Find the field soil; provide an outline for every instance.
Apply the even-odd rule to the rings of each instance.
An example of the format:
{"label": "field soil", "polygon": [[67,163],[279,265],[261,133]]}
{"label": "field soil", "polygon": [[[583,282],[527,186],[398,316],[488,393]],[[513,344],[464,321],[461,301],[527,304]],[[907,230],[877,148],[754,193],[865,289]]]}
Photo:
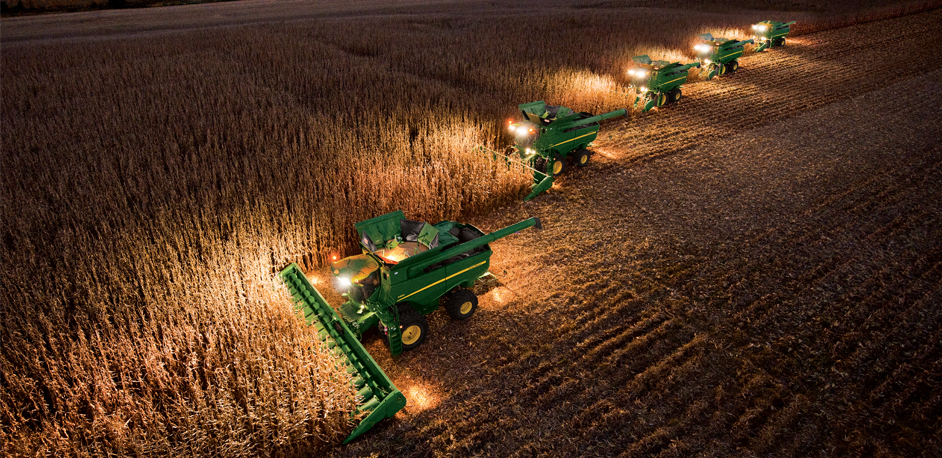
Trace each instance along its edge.
{"label": "field soil", "polygon": [[534,215],[543,219],[544,231],[528,230],[495,243],[491,269],[499,280],[479,286],[480,308],[471,321],[454,323],[443,313],[430,314],[430,335],[423,347],[393,359],[378,335],[364,339],[369,350],[408,399],[408,407],[352,444],[332,449],[342,456],[940,456],[942,423],[942,280],[942,63],[934,57],[934,38],[942,37],[942,11],[936,11],[792,38],[786,46],[742,59],[742,68],[731,76],[685,86],[685,98],[677,105],[604,126],[589,167],[569,170],[547,195],[471,220],[487,232]]}

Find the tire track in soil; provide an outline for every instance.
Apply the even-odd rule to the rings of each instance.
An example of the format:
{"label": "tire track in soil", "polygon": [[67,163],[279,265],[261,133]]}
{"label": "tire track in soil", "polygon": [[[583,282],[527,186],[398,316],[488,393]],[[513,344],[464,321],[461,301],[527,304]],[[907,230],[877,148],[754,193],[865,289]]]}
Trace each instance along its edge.
{"label": "tire track in soil", "polygon": [[[430,318],[431,336],[423,348],[392,361],[378,342],[368,343],[371,353],[408,396],[413,380],[424,380],[439,402],[425,411],[411,408],[371,430],[369,439],[337,450],[339,455],[358,456],[377,449],[403,456],[487,456],[814,455],[823,450],[911,455],[940,448],[931,438],[939,423],[912,424],[933,414],[939,406],[939,312],[931,308],[941,300],[938,250],[919,249],[939,237],[939,210],[921,204],[940,197],[939,153],[894,120],[912,109],[912,116],[939,119],[928,110],[939,91],[922,100],[902,73],[870,81],[855,68],[837,79],[818,70],[875,55],[863,71],[899,68],[913,76],[934,71],[904,61],[911,56],[912,34],[889,35],[888,29],[940,35],[937,12],[800,37],[783,49],[745,59],[742,72],[714,83],[700,83],[679,106],[633,120],[602,146],[595,166],[569,173],[549,195],[496,212],[477,227],[497,228],[532,215],[545,219],[543,233],[523,233],[496,245],[492,271],[512,271],[481,295],[479,314],[465,324]],[[855,107],[893,118],[870,130],[885,130],[886,139],[868,142],[857,137],[869,115],[844,112]],[[854,155],[815,142],[813,125],[824,124],[842,114],[830,136],[847,142]],[[887,370],[849,384],[829,367],[803,358],[824,354],[839,372],[861,375],[878,360]],[[807,91],[819,87],[838,88],[820,99],[800,100]],[[879,354],[877,346],[910,341],[913,346]],[[825,327],[815,316],[830,314],[847,324]],[[900,309],[883,306],[901,291],[906,303]],[[775,106],[759,114],[740,107],[750,104]],[[707,102],[731,90],[750,89],[725,100]],[[880,43],[887,48],[874,54],[865,43]],[[851,95],[878,89],[882,92],[855,98]],[[652,138],[664,138],[665,145],[647,145]],[[873,347],[859,346],[874,337]]]}

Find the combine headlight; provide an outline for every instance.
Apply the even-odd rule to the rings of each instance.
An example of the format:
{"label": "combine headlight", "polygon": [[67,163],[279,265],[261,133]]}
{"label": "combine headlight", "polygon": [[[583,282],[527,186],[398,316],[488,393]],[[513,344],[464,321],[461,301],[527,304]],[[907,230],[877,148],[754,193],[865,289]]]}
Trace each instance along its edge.
{"label": "combine headlight", "polygon": [[708,52],[712,49],[709,45],[705,44],[699,44],[694,47],[696,51],[703,52]]}
{"label": "combine headlight", "polygon": [[708,65],[712,63],[711,59],[705,59],[704,62]]}
{"label": "combine headlight", "polygon": [[640,88],[641,92],[647,92],[647,88],[645,86],[641,86]]}
{"label": "combine headlight", "polygon": [[348,287],[352,285],[350,278],[346,277],[338,277],[338,282],[344,287]]}

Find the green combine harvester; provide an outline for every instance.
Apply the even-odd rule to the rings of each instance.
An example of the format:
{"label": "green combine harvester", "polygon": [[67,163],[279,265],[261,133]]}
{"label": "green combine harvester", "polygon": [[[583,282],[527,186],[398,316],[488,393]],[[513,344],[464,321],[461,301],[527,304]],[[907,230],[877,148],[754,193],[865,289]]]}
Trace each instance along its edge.
{"label": "green combine harvester", "polygon": [[768,20],[752,25],[752,29],[754,32],[754,39],[757,43],[754,52],[761,52],[768,48],[784,46],[786,37],[790,32],[790,26],[796,23],[796,21],[785,23]]}
{"label": "green combine harvester", "polygon": [[292,263],[279,274],[308,323],[316,328],[319,337],[353,376],[360,402],[353,416],[366,415],[343,443],[350,442],[384,418],[391,417],[406,405],[405,398],[367,352],[359,340],[365,331],[376,326],[387,338],[391,354],[396,355],[420,346],[429,332],[425,316],[439,308],[440,301],[452,319],[463,320],[470,318],[477,309],[478,299],[469,288],[488,271],[491,250],[489,243],[532,226],[542,229],[539,219],[531,218],[486,235],[473,225],[447,221],[431,224],[406,220],[401,210],[355,224],[359,235],[362,254],[345,258],[332,264],[331,271],[344,290],[346,300],[337,313],[311,284],[297,264]]}
{"label": "green combine harvester", "polygon": [[567,107],[547,105],[542,101],[518,105],[525,120],[515,123],[511,122],[508,129],[516,136],[513,155],[534,172],[534,181],[530,194],[523,199],[528,200],[545,191],[551,187],[555,177],[566,169],[567,160],[571,159],[576,166],[583,167],[587,165],[592,154],[589,148],[598,135],[600,121],[619,116],[628,116],[626,108],[595,116],[585,112],[575,112]]}
{"label": "green combine harvester", "polygon": [[714,38],[711,34],[707,33],[698,36],[701,42],[695,46],[698,60],[704,65],[707,72],[706,80],[729,73],[734,72],[739,68],[738,58],[742,56],[744,52],[744,45],[755,42],[753,39],[741,41],[732,40],[724,38]]}
{"label": "green combine harvester", "polygon": [[646,112],[655,107],[660,107],[669,103],[674,103],[680,100],[682,96],[681,85],[686,82],[691,68],[700,68],[700,61],[688,64],[672,63],[665,61],[653,61],[646,55],[633,57],[634,64],[628,71],[630,86],[635,89],[636,96],[634,106],[637,107],[640,101],[642,108],[642,112]]}

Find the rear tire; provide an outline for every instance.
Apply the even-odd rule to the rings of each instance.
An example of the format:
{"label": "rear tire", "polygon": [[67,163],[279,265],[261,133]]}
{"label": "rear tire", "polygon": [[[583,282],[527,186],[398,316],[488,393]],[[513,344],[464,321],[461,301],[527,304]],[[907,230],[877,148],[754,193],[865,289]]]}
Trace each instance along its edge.
{"label": "rear tire", "polygon": [[682,97],[682,92],[680,88],[676,88],[670,92],[669,97],[669,103],[675,103],[679,101]]}
{"label": "rear tire", "polygon": [[584,167],[588,164],[590,157],[589,151],[583,148],[576,151],[574,158],[575,165],[579,167]]}
{"label": "rear tire", "polygon": [[407,304],[398,304],[397,308],[399,315],[401,334],[402,332],[402,347],[404,351],[412,350],[420,346],[424,341],[428,333],[428,326],[426,318],[420,314]]}
{"label": "rear tire", "polygon": [[727,65],[727,73],[731,73],[736,71],[739,67],[738,61],[735,60],[730,62]]}
{"label": "rear tire", "polygon": [[462,288],[455,291],[448,299],[445,305],[445,308],[450,317],[457,320],[465,320],[471,317],[475,312],[478,306],[478,298],[472,291]]}

